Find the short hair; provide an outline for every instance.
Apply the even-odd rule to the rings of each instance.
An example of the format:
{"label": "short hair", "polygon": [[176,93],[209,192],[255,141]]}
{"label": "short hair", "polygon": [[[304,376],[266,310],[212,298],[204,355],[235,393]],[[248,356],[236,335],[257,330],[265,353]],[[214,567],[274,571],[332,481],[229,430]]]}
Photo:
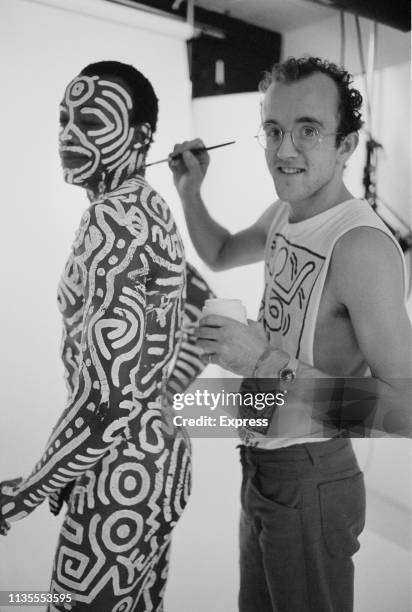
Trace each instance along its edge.
{"label": "short hair", "polygon": [[337,87],[339,98],[338,109],[339,117],[338,132],[336,143],[337,144],[347,135],[352,132],[356,132],[362,127],[363,123],[360,109],[362,104],[362,96],[358,90],[350,86],[353,81],[352,76],[346,71],[335,64],[326,60],[316,57],[309,56],[300,58],[290,57],[282,62],[276,63],[273,67],[271,72],[265,72],[264,77],[259,84],[259,90],[264,93],[273,82],[277,82],[286,84],[290,84],[305,78],[313,74],[320,73],[327,75],[334,81]]}
{"label": "short hair", "polygon": [[133,105],[130,115],[130,121],[133,126],[139,123],[149,123],[153,132],[155,132],[158,118],[158,99],[150,82],[143,74],[131,65],[122,63],[117,61],[99,61],[101,62],[91,63],[81,70],[80,75],[89,76],[98,76],[103,78],[118,77],[123,81],[130,91]]}

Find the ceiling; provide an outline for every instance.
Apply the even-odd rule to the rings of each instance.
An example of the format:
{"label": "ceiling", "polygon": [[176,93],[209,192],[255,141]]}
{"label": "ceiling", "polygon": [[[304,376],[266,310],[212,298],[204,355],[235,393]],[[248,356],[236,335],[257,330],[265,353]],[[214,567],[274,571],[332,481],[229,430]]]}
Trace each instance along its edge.
{"label": "ceiling", "polygon": [[365,17],[370,20],[385,24],[406,32],[411,30],[411,11],[410,0],[352,0],[109,0],[109,1],[136,7],[148,7],[153,12],[173,15],[181,19],[189,18],[193,13],[190,9],[194,7],[195,21],[204,25],[216,25],[216,17],[219,21],[219,14],[232,18],[231,24],[247,23],[279,33],[283,33],[295,29],[338,15],[338,11],[343,11]]}
{"label": "ceiling", "polygon": [[293,29],[336,15],[336,10],[328,7],[315,4],[306,0],[195,0],[195,5],[209,10],[222,13],[227,12],[230,16],[256,25],[261,27],[270,29],[281,33]]}

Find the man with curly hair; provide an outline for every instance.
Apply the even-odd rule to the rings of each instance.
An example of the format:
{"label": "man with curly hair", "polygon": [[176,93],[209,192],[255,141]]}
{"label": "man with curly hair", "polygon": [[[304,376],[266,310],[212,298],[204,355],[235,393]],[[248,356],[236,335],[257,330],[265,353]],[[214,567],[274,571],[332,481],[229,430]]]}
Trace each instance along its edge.
{"label": "man with curly hair", "polygon": [[191,237],[200,255],[212,269],[222,270],[263,260],[265,264],[265,285],[258,323],[241,324],[224,317],[210,315],[202,319],[198,334],[199,343],[209,360],[246,377],[259,388],[276,380],[280,389],[287,390],[285,405],[274,410],[267,430],[248,428],[242,432],[241,459],[244,473],[241,494],[240,562],[241,578],[239,605],[240,612],[350,612],[353,608],[354,565],[351,557],[359,548],[358,537],[364,527],[365,493],[363,478],[344,428],[332,425],[316,411],[326,404],[328,412],[336,403],[335,382],[343,379],[368,377],[392,407],[405,393],[404,381],[410,377],[411,330],[404,303],[404,274],[402,254],[393,236],[366,201],[354,198],[343,182],[344,167],[357,146],[361,119],[361,94],[351,86],[351,75],[331,63],[314,57],[291,58],[275,66],[259,86],[264,95],[261,110],[262,123],[259,137],[279,199],[250,227],[233,235],[210,217],[199,193],[209,162],[207,152],[195,155],[189,150],[203,146],[199,140],[176,145],[173,153],[183,153],[183,161],[171,159],[170,164],[183,205]]}

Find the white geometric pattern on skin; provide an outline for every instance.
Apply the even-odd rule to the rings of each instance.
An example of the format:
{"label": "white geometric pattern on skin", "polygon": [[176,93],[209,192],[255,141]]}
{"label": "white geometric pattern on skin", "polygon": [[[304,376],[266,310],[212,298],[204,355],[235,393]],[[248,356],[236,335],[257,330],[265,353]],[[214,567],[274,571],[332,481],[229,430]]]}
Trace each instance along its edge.
{"label": "white geometric pattern on skin", "polygon": [[[60,592],[65,589],[76,594],[76,600],[98,609],[103,596],[106,609],[110,609],[106,591],[110,590],[119,597],[132,593],[134,602],[143,594],[145,601],[159,597],[159,588],[150,590],[148,574],[153,572],[169,542],[171,530],[187,502],[187,497],[179,498],[186,493],[178,485],[182,479],[188,483],[190,478],[190,452],[182,437],[177,437],[159,456],[147,457],[146,462],[134,462],[140,471],[143,465],[150,473],[151,489],[144,504],[139,504],[139,515],[121,497],[127,494],[131,500],[135,492],[130,486],[120,485],[121,493],[120,499],[116,501],[117,487],[110,486],[107,500],[102,505],[102,496],[94,491],[90,496],[96,503],[92,513],[78,506],[76,492],[82,485],[82,481],[77,485],[70,498],[69,511],[63,527],[53,575],[52,590]],[[127,463],[123,459],[127,444],[123,441],[110,455],[111,460],[100,477],[111,482],[123,467],[126,474],[124,481],[131,477],[127,472]],[[178,503],[165,510],[165,500],[179,496]],[[156,568],[158,578],[166,573],[163,565]],[[83,528],[89,524],[88,530]]]}
{"label": "white geometric pattern on skin", "polygon": [[70,167],[64,164],[64,177],[67,183],[86,185],[88,180],[96,176],[105,177],[105,191],[115,189],[129,175],[143,166],[145,154],[145,146],[151,142],[151,129],[149,124],[140,124],[140,131],[145,141],[132,145],[135,128],[130,125],[129,114],[132,108],[132,100],[126,89],[116,82],[99,78],[100,77],[79,75],[68,85],[60,109],[65,116],[65,125],[60,128],[59,137],[61,154],[79,155],[78,163]]}
{"label": "white geometric pattern on skin", "polygon": [[[84,602],[87,610],[100,610],[99,603],[94,604],[103,584],[113,589],[113,594],[104,591],[104,609],[123,610],[122,604],[128,603],[128,610],[161,610],[168,571],[168,556],[170,536],[164,528],[165,521],[172,528],[183,511],[189,497],[191,469],[189,440],[179,436],[174,443],[172,452],[167,448],[154,458],[154,471],[151,475],[151,491],[144,506],[138,509],[145,515],[143,540],[151,545],[146,556],[139,544],[126,554],[115,554],[115,560],[106,548],[105,553],[106,563],[100,566],[88,588],[80,594],[77,586],[78,600]],[[129,443],[126,449],[123,440],[116,448],[112,449],[94,469],[102,467],[99,477],[92,471],[86,472],[72,492],[69,502],[69,513],[64,525],[70,520],[70,531],[62,541],[57,553],[54,573],[50,590],[57,593],[73,589],[72,579],[63,571],[72,556],[90,546],[87,541],[79,540],[79,534],[84,533],[77,521],[86,522],[84,514],[93,509],[89,515],[94,516],[102,504],[107,509],[117,507],[112,496],[106,494],[106,482],[122,463],[118,461],[120,447],[124,448],[123,454],[127,462],[137,461],[140,466],[145,462],[145,454]],[[203,367],[193,333],[195,323],[199,320],[204,300],[213,295],[198,273],[189,265],[187,269],[187,288],[188,292],[183,326],[181,331],[182,341],[179,352],[170,365],[172,373],[168,381],[167,394],[184,391]],[[54,512],[58,512],[62,501],[55,497],[51,501],[55,503]],[[123,596],[111,609],[109,602],[115,599],[114,593]],[[96,569],[97,558],[90,568]],[[74,545],[73,532],[78,535]],[[123,575],[119,565],[128,573]],[[88,552],[87,559],[92,558],[92,554]],[[134,594],[124,597],[125,592]],[[129,487],[129,495],[133,494]],[[151,549],[154,545],[156,553]]]}
{"label": "white geometric pattern on skin", "polygon": [[[50,437],[46,451],[30,477],[15,490],[2,510],[9,520],[17,519],[30,512],[49,494],[55,503],[66,483],[76,482],[70,498],[68,512],[57,552],[51,588],[57,593],[75,590],[79,602],[87,602],[87,610],[101,610],[95,601],[100,595],[116,606],[127,591],[135,604],[141,595],[144,600],[160,606],[167,572],[165,551],[169,544],[170,532],[184,508],[190,492],[190,446],[184,431],[176,431],[165,421],[161,393],[181,392],[203,367],[193,336],[193,324],[199,319],[203,301],[212,294],[200,277],[189,267],[189,292],[196,296],[183,313],[184,263],[183,248],[167,207],[142,178],[135,178],[105,199],[94,203],[83,217],[59,289],[59,303],[64,322],[62,352],[69,392],[66,409]],[[119,563],[119,554],[108,550],[109,535],[95,533],[98,524],[111,525],[109,517],[122,508],[130,508],[127,499],[133,495],[139,499],[138,509],[144,519],[144,529],[138,542],[132,542],[130,556],[122,555],[122,567],[126,567],[129,580],[125,582]],[[128,525],[120,525],[121,546],[127,547],[134,536]],[[158,390],[173,366],[168,388]],[[86,552],[93,542],[94,552],[101,551],[91,563],[93,550]],[[77,559],[77,570],[70,560]],[[162,233],[165,227],[172,237]]]}
{"label": "white geometric pattern on skin", "polygon": [[[117,198],[116,207],[109,199],[95,202],[83,218],[83,227],[77,237],[75,249],[66,268],[78,282],[75,286],[75,305],[82,307],[82,331],[77,361],[79,365],[78,378],[73,394],[49,441],[48,446],[36,470],[18,489],[15,499],[4,513],[7,518],[29,512],[36,504],[30,502],[31,493],[38,502],[55,488],[49,484],[53,475],[63,482],[71,480],[102,457],[110,446],[121,438],[127,425],[135,428],[142,412],[142,400],[157,404],[161,415],[160,394],[153,383],[162,383],[162,378],[173,355],[182,318],[184,283],[184,270],[183,247],[173,254],[175,270],[171,272],[146,256],[149,270],[145,277],[129,279],[128,273],[139,267],[143,239],[150,239],[147,231],[143,230],[137,237],[134,225],[132,233],[123,219],[130,218],[130,203],[119,206],[121,199]],[[150,337],[164,332],[172,341],[161,355],[150,353]],[[162,259],[170,260],[166,244],[150,241],[152,250]],[[148,193],[145,181],[139,178],[130,180],[129,191]],[[104,239],[95,243],[91,238],[94,227]],[[133,423],[128,423],[128,417],[132,407],[138,409]],[[71,346],[71,360],[79,344],[76,340]],[[165,281],[173,279],[172,283],[155,284],[160,279]],[[164,316],[152,315],[159,309],[163,311]],[[147,219],[147,226],[153,226],[153,219]],[[66,291],[70,283],[66,279],[63,285]],[[83,293],[83,304],[79,294],[81,286]],[[140,405],[133,405],[138,395]],[[175,228],[176,241],[181,241]],[[176,278],[180,279],[180,284],[175,284]],[[156,286],[156,291],[147,291]],[[151,206],[146,202],[144,208]]]}

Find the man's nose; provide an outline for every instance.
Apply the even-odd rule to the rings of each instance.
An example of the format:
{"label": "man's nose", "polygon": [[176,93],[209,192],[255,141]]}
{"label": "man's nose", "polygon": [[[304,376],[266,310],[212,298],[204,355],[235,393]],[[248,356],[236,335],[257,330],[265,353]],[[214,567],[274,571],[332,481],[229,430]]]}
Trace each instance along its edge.
{"label": "man's nose", "polygon": [[278,159],[284,159],[296,157],[298,153],[293,142],[291,132],[285,132],[281,143],[278,149],[277,154]]}

